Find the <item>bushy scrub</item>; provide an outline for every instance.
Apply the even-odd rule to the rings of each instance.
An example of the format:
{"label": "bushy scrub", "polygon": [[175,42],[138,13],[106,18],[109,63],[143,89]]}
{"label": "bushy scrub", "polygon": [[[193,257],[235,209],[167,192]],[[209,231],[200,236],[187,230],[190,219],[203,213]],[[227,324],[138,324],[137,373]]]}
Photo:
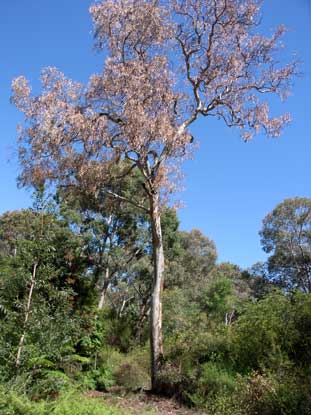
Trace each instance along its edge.
{"label": "bushy scrub", "polygon": [[200,368],[200,373],[196,381],[196,387],[194,393],[188,393],[189,398],[195,405],[199,406],[203,406],[206,402],[210,401],[219,395],[229,394],[232,393],[235,387],[235,380],[234,375],[227,370],[212,362],[204,363]]}
{"label": "bushy scrub", "polygon": [[[282,367],[287,368],[293,365],[297,365],[305,367],[311,362],[310,356],[311,336],[311,324],[309,323],[311,315],[310,307],[311,305],[309,296],[298,293],[294,297],[277,292],[254,304],[250,304],[234,326],[232,333],[232,342],[233,348],[232,357],[238,370],[246,371],[254,369],[256,370],[269,368],[273,370],[278,370]],[[305,351],[303,360],[298,354],[302,354],[302,350]]]}
{"label": "bushy scrub", "polygon": [[110,368],[101,367],[100,368],[84,371],[86,372],[78,372],[75,376],[75,381],[81,390],[91,390],[106,391],[115,384],[115,380]]}
{"label": "bushy scrub", "polygon": [[150,381],[149,368],[150,364],[149,359],[149,354],[147,349],[142,348],[138,348],[134,350],[126,356],[124,356],[118,367],[113,370],[113,374],[116,382],[118,385],[123,386],[128,390],[132,390],[148,388],[150,387]]}
{"label": "bushy scrub", "polygon": [[72,381],[67,375],[60,371],[54,370],[45,370],[37,376],[34,376],[31,383],[28,387],[28,394],[34,399],[48,399],[57,397],[60,393],[65,391],[69,389],[72,385]]}
{"label": "bushy scrub", "polygon": [[117,408],[108,407],[103,401],[92,398],[85,397],[74,391],[60,395],[59,398],[53,401],[30,401],[25,395],[21,395],[15,392],[0,388],[0,411],[1,415],[125,415],[122,411]]}
{"label": "bushy scrub", "polygon": [[46,407],[45,403],[32,403],[25,395],[21,395],[7,390],[6,388],[0,387],[0,411],[1,415],[46,415]]}
{"label": "bushy scrub", "polygon": [[238,376],[234,391],[230,394],[219,394],[214,401],[210,403],[209,408],[212,414],[217,415],[307,415],[311,414],[311,399],[308,387],[294,378],[278,378],[274,375],[268,373],[264,374],[254,372],[247,376]]}
{"label": "bushy scrub", "polygon": [[115,385],[121,386],[129,390],[133,390],[149,388],[150,377],[149,373],[150,363],[149,351],[145,348],[136,348],[127,354],[123,354],[111,347],[104,347],[97,355],[96,363],[88,364],[85,370],[77,371],[74,375],[75,382],[79,385],[82,390],[90,390],[107,391],[111,387]]}
{"label": "bushy scrub", "polygon": [[92,390],[105,391],[115,384],[114,370],[118,367],[120,362],[122,359],[122,355],[116,350],[109,348],[104,348],[104,349],[96,353],[96,359],[86,359],[84,364],[80,370],[76,370],[73,375],[74,380],[81,390]]}
{"label": "bushy scrub", "polygon": [[310,395],[310,377],[311,322],[311,309],[310,296],[302,293],[288,294],[274,292],[257,302],[245,304],[240,316],[230,325],[212,323],[211,317],[200,312],[184,321],[188,322],[179,328],[174,328],[166,341],[166,360],[163,370],[163,383],[167,392],[171,395],[179,396],[188,403],[214,412],[218,415],[251,415],[255,414],[282,415],[309,414],[311,410]]}
{"label": "bushy scrub", "polygon": [[115,408],[110,408],[106,405],[100,400],[84,397],[75,393],[63,395],[54,403],[50,404],[50,413],[54,415],[122,415],[121,411]]}

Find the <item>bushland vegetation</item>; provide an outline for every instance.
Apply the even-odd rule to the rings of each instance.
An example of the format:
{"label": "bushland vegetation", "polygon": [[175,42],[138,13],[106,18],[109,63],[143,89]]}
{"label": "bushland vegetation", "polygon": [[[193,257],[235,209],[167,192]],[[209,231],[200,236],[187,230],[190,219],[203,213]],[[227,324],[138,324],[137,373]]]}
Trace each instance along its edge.
{"label": "bushland vegetation", "polygon": [[[0,354],[1,379],[0,412],[4,414],[118,414],[120,410],[83,395],[86,391],[137,393],[151,388],[149,339],[150,319],[150,282],[152,278],[151,226],[139,212],[122,202],[114,212],[116,227],[112,226],[111,216],[97,200],[78,200],[68,193],[46,196],[43,191],[36,191],[32,208],[19,211],[7,212],[0,217],[0,315],[1,321]],[[256,264],[246,271],[231,263],[218,263],[216,245],[198,230],[180,231],[176,212],[167,207],[163,213],[162,229],[166,259],[165,268],[167,276],[163,290],[163,333],[165,350],[160,375],[163,395],[173,397],[187,406],[204,410],[210,414],[309,414],[311,410],[310,382],[311,340],[311,296],[308,290],[311,244],[311,200],[303,198],[286,199],[264,219],[261,235],[264,249],[268,244],[271,253],[266,264]]]}
{"label": "bushland vegetation", "polygon": [[[265,218],[261,235],[264,250],[270,255],[267,262],[242,271],[236,264],[218,263],[215,243],[198,230],[180,231],[178,218],[171,206],[171,194],[178,189],[182,161],[192,153],[195,140],[190,129],[197,119],[215,117],[229,127],[237,127],[246,142],[260,132],[276,138],[290,119],[289,113],[271,117],[267,94],[286,98],[297,70],[297,61],[286,63],[279,53],[285,28],[280,26],[268,37],[261,32],[261,0],[174,0],[166,1],[100,0],[90,7],[94,25],[95,46],[103,58],[102,71],[92,75],[85,86],[68,78],[53,66],[42,70],[40,90],[36,95],[23,75],[12,81],[12,101],[26,118],[18,130],[19,184],[35,189],[32,208],[3,214],[0,219],[0,302],[1,336],[0,340],[1,404],[5,413],[107,413],[111,411],[90,398],[90,393],[100,393],[120,387],[127,391],[150,390],[153,394],[173,396],[185,404],[216,414],[301,414],[310,412],[309,374],[310,340],[310,200],[297,198],[286,200]],[[68,398],[78,409],[67,409]]]}

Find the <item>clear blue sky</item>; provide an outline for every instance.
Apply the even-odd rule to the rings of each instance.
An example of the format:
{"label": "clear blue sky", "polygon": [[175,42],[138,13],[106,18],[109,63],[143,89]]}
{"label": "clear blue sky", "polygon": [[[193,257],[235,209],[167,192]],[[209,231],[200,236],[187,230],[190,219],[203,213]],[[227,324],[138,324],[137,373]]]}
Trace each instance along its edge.
{"label": "clear blue sky", "polygon": [[[201,120],[193,128],[194,135],[199,138],[201,144],[193,160],[187,162],[184,167],[186,191],[180,195],[187,206],[180,210],[181,227],[185,229],[198,228],[216,242],[220,261],[230,261],[245,267],[265,258],[260,246],[258,233],[263,217],[278,203],[287,197],[302,196],[311,197],[310,187],[311,171],[311,146],[310,137],[311,107],[310,103],[311,85],[311,55],[310,50],[311,28],[311,0],[265,0],[263,12],[263,30],[268,30],[282,23],[289,27],[284,54],[288,57],[295,52],[303,62],[301,69],[304,75],[296,80],[292,95],[285,103],[273,102],[274,113],[290,111],[294,121],[279,139],[269,139],[259,135],[251,142],[245,145],[240,139],[236,130],[228,129],[220,122],[213,120]],[[89,75],[101,68],[101,57],[92,50],[91,22],[88,12],[90,0],[2,0],[0,19],[0,206],[0,212],[30,206],[29,192],[17,189],[15,180],[18,170],[17,160],[6,163],[14,154],[17,123],[22,121],[22,117],[9,102],[11,79],[23,73],[36,88],[40,70],[43,66],[56,66],[72,78],[81,81],[86,81]]]}

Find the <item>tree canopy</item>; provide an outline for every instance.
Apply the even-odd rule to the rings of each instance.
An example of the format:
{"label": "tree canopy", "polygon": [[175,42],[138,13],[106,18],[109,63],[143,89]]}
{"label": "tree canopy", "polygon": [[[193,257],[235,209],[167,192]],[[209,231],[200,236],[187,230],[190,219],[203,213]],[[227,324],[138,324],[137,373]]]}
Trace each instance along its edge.
{"label": "tree canopy", "polygon": [[297,198],[285,199],[282,203],[278,204],[273,211],[266,216],[263,222],[263,226],[260,233],[261,237],[261,241],[264,251],[270,254],[268,261],[268,268],[273,280],[277,281],[282,285],[289,289],[293,289],[297,288],[307,292],[311,292],[311,200],[307,198]]}

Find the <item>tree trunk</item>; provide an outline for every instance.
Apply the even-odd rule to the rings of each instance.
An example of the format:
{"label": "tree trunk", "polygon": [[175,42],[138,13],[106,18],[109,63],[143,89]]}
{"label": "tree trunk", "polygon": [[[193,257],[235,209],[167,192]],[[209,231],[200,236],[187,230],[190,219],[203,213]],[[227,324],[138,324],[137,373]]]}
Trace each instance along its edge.
{"label": "tree trunk", "polygon": [[35,284],[37,267],[37,263],[35,263],[34,262],[32,275],[30,285],[27,302],[26,306],[24,322],[23,327],[23,331],[22,335],[20,339],[17,353],[15,363],[17,369],[20,365],[21,356],[24,344],[26,334],[27,330],[27,324],[30,314],[31,305],[33,292]]}
{"label": "tree trunk", "polygon": [[102,288],[101,288],[99,301],[98,306],[98,310],[102,310],[104,306],[106,297],[107,290],[109,285],[109,269],[107,266],[105,273],[105,275]]}
{"label": "tree trunk", "polygon": [[163,288],[164,276],[164,256],[161,223],[161,219],[159,205],[159,194],[152,194],[150,198],[152,237],[154,272],[152,289],[151,302],[150,340],[151,346],[151,376],[152,390],[155,392],[161,392],[161,384],[159,374],[163,360],[162,322],[162,309],[161,296]]}
{"label": "tree trunk", "polygon": [[144,302],[140,308],[139,316],[138,321],[136,325],[135,332],[135,337],[136,341],[140,344],[141,342],[142,332],[145,320],[150,310],[150,308],[148,311],[147,302]]}

